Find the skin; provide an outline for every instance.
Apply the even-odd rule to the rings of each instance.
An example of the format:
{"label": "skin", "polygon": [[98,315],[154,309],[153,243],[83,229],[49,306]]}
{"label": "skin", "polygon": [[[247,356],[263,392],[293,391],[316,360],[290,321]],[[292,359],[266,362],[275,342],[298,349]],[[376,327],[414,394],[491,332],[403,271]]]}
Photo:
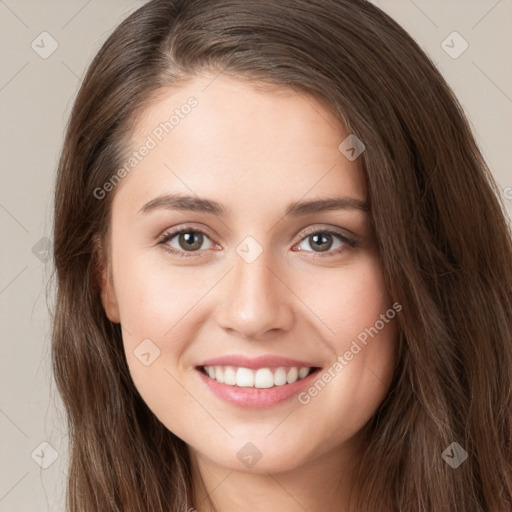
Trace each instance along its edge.
{"label": "skin", "polygon": [[[199,76],[176,89],[170,89],[147,108],[137,122],[132,143],[137,149],[168,114],[194,96],[199,104],[123,179],[114,192],[106,271],[102,286],[102,301],[109,320],[122,324],[124,345],[131,375],[143,399],[163,424],[187,443],[193,462],[196,510],[209,511],[201,479],[220,512],[245,511],[347,510],[348,493],[354,493],[352,471],[365,446],[360,433],[388,392],[396,359],[397,320],[389,321],[307,406],[294,398],[268,409],[243,409],[217,398],[200,380],[195,366],[209,358],[230,354],[277,355],[311,362],[325,369],[349,349],[353,340],[391,307],[392,301],[386,289],[367,214],[357,209],[332,210],[295,217],[283,215],[289,203],[337,195],[367,200],[361,158],[350,162],[337,147],[349,135],[329,110],[311,97],[288,90],[259,90],[236,78]],[[210,213],[161,209],[144,215],[138,212],[146,203],[164,193],[184,193],[220,202],[231,212],[223,218]],[[191,256],[184,259],[167,252],[159,242],[165,233],[183,226],[206,232],[201,249],[190,252],[177,235],[166,244]],[[331,252],[321,252],[305,230],[333,229],[358,238],[355,248],[333,236]],[[249,264],[235,250],[247,236],[253,236],[264,252]],[[161,351],[159,357],[146,367],[133,352],[147,338]],[[249,469],[236,456],[247,442],[252,442],[263,456]]]}

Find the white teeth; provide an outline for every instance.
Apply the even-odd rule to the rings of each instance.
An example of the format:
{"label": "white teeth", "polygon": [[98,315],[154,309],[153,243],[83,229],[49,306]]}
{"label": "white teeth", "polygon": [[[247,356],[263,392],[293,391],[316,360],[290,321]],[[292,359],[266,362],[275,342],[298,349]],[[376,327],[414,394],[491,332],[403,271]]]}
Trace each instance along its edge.
{"label": "white teeth", "polygon": [[224,371],[224,383],[230,385],[236,385],[236,373],[234,368],[230,367],[226,367]]}
{"label": "white teeth", "polygon": [[311,367],[280,367],[275,369],[267,368],[262,368],[254,370],[243,367],[221,366],[205,366],[204,369],[206,374],[211,378],[227,385],[242,387],[253,387],[261,389],[265,389],[292,383],[304,378],[310,373]]}
{"label": "white teeth", "polygon": [[285,368],[279,367],[276,371],[274,375],[274,382],[276,386],[280,386],[286,384],[286,372]]}
{"label": "white teeth", "polygon": [[291,367],[293,368],[290,368],[287,374],[287,383],[290,384],[291,384],[297,381],[298,379],[298,369],[295,367]]}
{"label": "white teeth", "polygon": [[215,369],[215,376],[212,378],[215,378],[218,382],[223,383],[224,383],[224,368],[220,366],[216,366]]}
{"label": "white teeth", "polygon": [[309,372],[309,368],[300,368],[298,374],[299,379],[301,379],[307,376]]}
{"label": "white teeth", "polygon": [[274,386],[274,377],[270,369],[266,368],[261,368],[256,371],[255,376],[255,387],[260,388],[270,388]]}
{"label": "white teeth", "polygon": [[237,371],[236,378],[236,385],[240,387],[254,387],[254,372],[249,369],[240,367]]}

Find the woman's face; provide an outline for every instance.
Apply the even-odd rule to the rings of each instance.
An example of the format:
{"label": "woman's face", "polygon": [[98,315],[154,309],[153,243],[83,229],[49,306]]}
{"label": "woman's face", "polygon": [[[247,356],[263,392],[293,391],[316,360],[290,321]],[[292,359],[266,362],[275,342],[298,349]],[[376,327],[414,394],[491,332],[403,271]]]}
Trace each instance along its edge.
{"label": "woman's face", "polygon": [[264,93],[239,80],[211,76],[194,79],[153,103],[136,124],[131,160],[123,163],[129,171],[117,187],[108,184],[101,190],[114,194],[110,238],[111,285],[103,287],[102,300],[110,320],[121,323],[125,352],[134,384],[151,410],[167,428],[185,441],[200,461],[232,469],[257,472],[290,470],[315,459],[347,452],[388,391],[394,367],[397,331],[395,315],[400,305],[393,305],[386,289],[370,227],[361,162],[349,141],[338,147],[349,136],[327,109],[310,97],[285,90]]}

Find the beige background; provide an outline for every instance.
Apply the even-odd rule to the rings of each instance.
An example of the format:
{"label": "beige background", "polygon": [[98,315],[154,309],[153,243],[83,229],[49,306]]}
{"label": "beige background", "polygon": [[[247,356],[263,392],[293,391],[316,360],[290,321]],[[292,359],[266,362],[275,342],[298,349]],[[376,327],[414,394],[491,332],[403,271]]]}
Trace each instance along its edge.
{"label": "beige background", "polygon": [[[0,26],[4,43],[0,48],[2,65],[0,69],[1,151],[0,224],[1,228],[0,275],[1,352],[0,361],[0,512],[30,512],[63,511],[66,462],[66,430],[60,404],[51,381],[49,322],[48,308],[52,306],[52,295],[47,296],[47,282],[52,270],[45,251],[52,236],[51,202],[55,171],[66,122],[84,70],[107,36],[126,15],[144,2],[133,0],[45,0],[0,0]],[[463,104],[481,148],[502,190],[507,210],[512,213],[512,172],[511,168],[512,96],[511,50],[512,46],[512,0],[375,0],[377,4],[398,21],[432,57]],[[455,30],[470,46],[457,58],[451,58],[442,47],[442,43]],[[39,36],[47,31],[59,46],[46,60],[31,47],[34,40],[39,52],[51,50],[50,36]],[[448,38],[452,52],[462,49],[463,40]]]}

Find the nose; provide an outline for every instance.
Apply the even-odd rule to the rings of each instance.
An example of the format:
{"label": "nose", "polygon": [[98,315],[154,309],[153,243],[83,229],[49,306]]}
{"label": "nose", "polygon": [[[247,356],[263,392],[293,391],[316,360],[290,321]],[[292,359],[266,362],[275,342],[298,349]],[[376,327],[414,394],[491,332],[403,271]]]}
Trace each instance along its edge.
{"label": "nose", "polygon": [[221,303],[217,315],[217,321],[219,326],[232,334],[235,334],[246,339],[260,340],[270,336],[279,335],[290,329],[294,320],[293,299],[293,292],[289,289],[286,276],[273,265],[265,250],[256,260],[249,263],[235,252],[233,256],[234,267],[228,275],[222,289]]}

